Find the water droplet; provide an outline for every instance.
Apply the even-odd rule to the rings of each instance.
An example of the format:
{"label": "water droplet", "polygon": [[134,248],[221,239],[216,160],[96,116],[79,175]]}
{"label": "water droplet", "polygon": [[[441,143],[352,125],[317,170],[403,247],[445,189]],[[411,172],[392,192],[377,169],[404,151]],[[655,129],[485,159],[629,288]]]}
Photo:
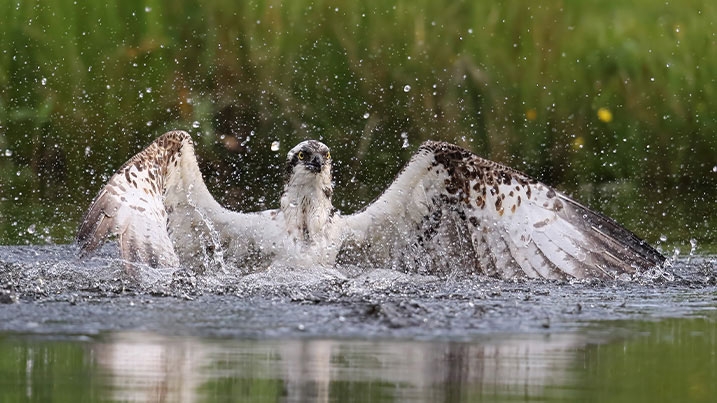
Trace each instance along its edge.
{"label": "water droplet", "polygon": [[41,83],[44,87],[47,83],[47,78],[43,77],[41,80]]}
{"label": "water droplet", "polygon": [[662,242],[666,242],[668,238],[667,237],[666,235],[662,234],[661,236],[660,234],[659,240]]}
{"label": "water droplet", "polygon": [[400,135],[403,141],[402,146],[403,149],[405,149],[409,147],[410,145],[408,141],[408,133],[406,132],[402,132]]}
{"label": "water droplet", "polygon": [[27,229],[27,233],[32,234],[34,234],[36,232],[36,228],[35,224],[31,224]]}
{"label": "water droplet", "polygon": [[364,119],[368,119],[370,116],[371,115],[367,112],[365,113],[364,113],[363,117]]}
{"label": "water droplet", "polygon": [[280,147],[280,142],[278,141],[274,141],[271,143],[271,147],[270,149],[275,152],[279,151]]}
{"label": "water droplet", "polygon": [[712,168],[712,172],[713,172],[717,173],[717,165]]}
{"label": "water droplet", "polygon": [[192,127],[196,129],[200,127],[200,122],[196,121],[195,120],[192,124]]}
{"label": "water droplet", "polygon": [[145,7],[144,11],[147,12],[147,13],[152,11],[152,8],[150,7]]}
{"label": "water droplet", "polygon": [[87,146],[84,151],[85,155],[86,156],[90,156],[91,152],[91,147],[89,146]]}
{"label": "water droplet", "polygon": [[690,239],[690,247],[691,245],[690,253],[688,253],[692,256],[695,252],[698,244],[697,240],[693,238],[694,239]]}
{"label": "water droplet", "polygon": [[7,148],[4,152],[4,155],[7,157],[11,157],[13,154],[12,150],[8,149]]}
{"label": "water droplet", "polygon": [[403,91],[407,93],[411,90],[411,86],[410,85],[406,85],[403,87]]}

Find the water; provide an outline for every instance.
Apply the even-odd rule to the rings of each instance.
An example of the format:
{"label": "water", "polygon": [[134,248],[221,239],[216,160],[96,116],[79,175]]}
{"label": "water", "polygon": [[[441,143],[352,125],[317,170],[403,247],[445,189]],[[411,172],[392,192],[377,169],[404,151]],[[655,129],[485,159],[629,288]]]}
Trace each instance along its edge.
{"label": "water", "polygon": [[717,391],[717,265],[711,256],[679,259],[673,268],[674,280],[642,278],[631,282],[599,282],[501,281],[489,278],[456,276],[445,278],[401,274],[387,270],[295,270],[280,267],[247,276],[145,270],[139,283],[125,276],[110,247],[91,260],[79,261],[72,246],[0,247],[0,394],[0,401],[329,401],[586,401],[712,401]]}

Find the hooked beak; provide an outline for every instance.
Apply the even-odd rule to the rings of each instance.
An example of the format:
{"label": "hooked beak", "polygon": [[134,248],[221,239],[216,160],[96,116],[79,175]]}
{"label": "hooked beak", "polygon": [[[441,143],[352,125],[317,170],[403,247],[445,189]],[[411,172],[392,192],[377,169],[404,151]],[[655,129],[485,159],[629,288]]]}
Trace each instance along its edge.
{"label": "hooked beak", "polygon": [[313,158],[305,163],[306,168],[313,173],[319,173],[321,170],[324,164],[324,158],[320,155],[314,155]]}

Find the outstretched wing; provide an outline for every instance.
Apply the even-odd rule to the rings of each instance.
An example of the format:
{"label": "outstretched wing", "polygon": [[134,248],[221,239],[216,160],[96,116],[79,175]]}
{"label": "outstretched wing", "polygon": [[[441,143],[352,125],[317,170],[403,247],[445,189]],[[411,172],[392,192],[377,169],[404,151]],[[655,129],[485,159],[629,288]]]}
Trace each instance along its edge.
{"label": "outstretched wing", "polygon": [[383,195],[362,211],[343,218],[348,229],[346,248],[342,255],[360,254],[365,258],[416,268],[435,267],[437,261],[443,262],[447,271],[454,262],[475,267],[475,271],[507,278],[517,275],[557,279],[595,277],[609,278],[662,265],[664,257],[643,241],[611,219],[592,211],[556,190],[508,167],[481,158],[457,146],[440,142],[425,142]]}
{"label": "outstretched wing", "polygon": [[[122,259],[130,262],[145,263],[153,266],[176,267],[187,259],[198,258],[224,258],[214,255],[233,248],[233,256],[241,257],[247,253],[254,240],[261,238],[271,227],[270,212],[245,214],[230,211],[220,206],[207,190],[197,163],[191,138],[187,132],[173,131],[164,134],[124,164],[100,191],[83,218],[77,236],[77,240],[83,254],[93,251],[108,238],[114,236],[118,237]],[[240,247],[245,249],[239,251],[233,241],[241,238]]]}

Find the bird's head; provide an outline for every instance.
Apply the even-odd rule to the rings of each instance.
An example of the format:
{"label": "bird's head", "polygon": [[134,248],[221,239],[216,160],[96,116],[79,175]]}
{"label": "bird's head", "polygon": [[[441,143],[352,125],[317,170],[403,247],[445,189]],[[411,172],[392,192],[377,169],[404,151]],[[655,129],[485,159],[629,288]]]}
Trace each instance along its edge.
{"label": "bird's head", "polygon": [[295,184],[320,181],[323,186],[330,185],[331,179],[331,156],[329,148],[324,144],[315,140],[308,140],[300,143],[290,150],[287,155],[286,176],[286,183],[294,182]]}
{"label": "bird's head", "polygon": [[308,241],[318,234],[323,233],[334,211],[331,201],[333,192],[332,175],[332,161],[329,149],[325,144],[315,140],[308,140],[300,143],[290,150],[287,155],[286,180],[280,208],[283,211],[289,233],[293,233]]}

